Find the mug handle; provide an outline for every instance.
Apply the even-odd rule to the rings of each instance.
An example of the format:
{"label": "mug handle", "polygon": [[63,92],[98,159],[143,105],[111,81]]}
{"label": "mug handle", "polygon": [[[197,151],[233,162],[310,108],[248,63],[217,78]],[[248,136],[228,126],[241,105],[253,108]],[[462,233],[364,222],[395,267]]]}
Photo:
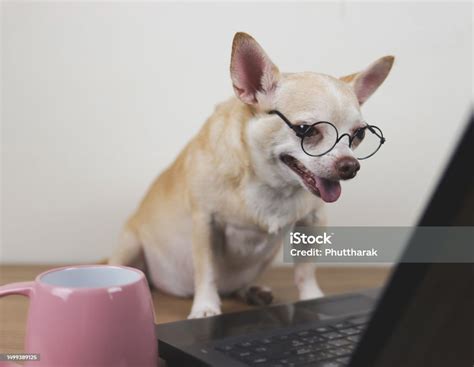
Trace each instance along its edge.
{"label": "mug handle", "polygon": [[[34,281],[29,281],[25,282],[18,282],[0,286],[0,298],[4,296],[13,295],[23,295],[29,297],[34,289]],[[0,367],[20,367],[22,365],[11,362],[4,361],[0,361]]]}
{"label": "mug handle", "polygon": [[29,295],[33,292],[34,286],[34,281],[29,281],[25,282],[19,282],[11,283],[6,285],[0,286],[0,297],[6,296],[9,295],[18,295],[31,296]]}

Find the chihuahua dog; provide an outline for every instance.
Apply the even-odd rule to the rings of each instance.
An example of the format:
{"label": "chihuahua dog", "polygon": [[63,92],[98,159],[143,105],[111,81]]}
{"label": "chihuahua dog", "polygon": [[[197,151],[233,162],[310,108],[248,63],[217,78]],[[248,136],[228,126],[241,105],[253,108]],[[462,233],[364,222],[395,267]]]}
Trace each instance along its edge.
{"label": "chihuahua dog", "polygon": [[[313,72],[281,73],[259,44],[249,34],[237,33],[233,40],[230,71],[235,96],[219,105],[198,133],[187,145],[172,164],[156,179],[138,208],[125,225],[118,249],[109,260],[110,264],[132,265],[144,258],[150,283],[160,290],[179,296],[194,296],[189,319],[221,314],[220,295],[237,293],[251,303],[264,304],[271,302],[272,296],[270,289],[251,285],[274,258],[286,234],[296,225],[325,225],[323,204],[337,200],[341,193],[340,180],[353,179],[360,167],[356,152],[364,137],[365,126],[360,107],[384,81],[392,66],[394,57],[386,56],[374,62],[363,71],[339,78]],[[297,262],[294,268],[294,278],[301,300],[323,296],[315,277],[314,264]]]}

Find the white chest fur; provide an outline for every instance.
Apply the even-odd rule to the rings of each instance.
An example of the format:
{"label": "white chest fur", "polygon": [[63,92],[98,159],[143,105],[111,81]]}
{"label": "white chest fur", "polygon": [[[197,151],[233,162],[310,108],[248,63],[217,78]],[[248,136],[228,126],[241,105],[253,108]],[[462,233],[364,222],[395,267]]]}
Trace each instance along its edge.
{"label": "white chest fur", "polygon": [[248,185],[246,192],[246,201],[249,209],[260,224],[268,228],[268,234],[276,234],[283,228],[295,223],[317,208],[317,201],[307,192],[301,188],[289,187],[277,190],[272,188],[267,185],[255,182],[255,183]]}
{"label": "white chest fur", "polygon": [[304,190],[286,189],[277,191],[263,184],[254,183],[247,186],[245,193],[246,208],[249,215],[254,220],[240,220],[235,216],[220,216],[215,218],[221,230],[222,237],[217,246],[221,251],[220,257],[227,266],[243,268],[264,264],[273,257],[283,241],[285,235],[297,221],[315,209],[315,200],[308,200]]}
{"label": "white chest fur", "polygon": [[245,227],[241,227],[237,225],[227,224],[224,229],[225,243],[225,250],[228,257],[238,261],[243,261],[248,264],[255,263],[259,263],[270,257],[274,253],[275,247],[279,246],[285,234],[290,228],[292,226],[287,226],[274,233],[269,233],[257,228]]}
{"label": "white chest fur", "polygon": [[219,275],[217,281],[220,292],[226,293],[234,291],[252,283],[271,261],[278,251],[285,235],[291,226],[287,226],[281,229],[276,233],[271,234],[258,227],[246,226],[228,223],[223,225],[222,232],[222,241],[218,244],[218,249],[215,253],[215,259]]}

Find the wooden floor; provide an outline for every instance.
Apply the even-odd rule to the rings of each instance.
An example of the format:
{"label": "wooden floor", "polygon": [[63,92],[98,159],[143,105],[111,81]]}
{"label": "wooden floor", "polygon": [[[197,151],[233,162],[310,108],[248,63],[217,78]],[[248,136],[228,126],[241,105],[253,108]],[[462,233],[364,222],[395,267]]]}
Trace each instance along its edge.
{"label": "wooden floor", "polygon": [[[317,270],[318,279],[322,289],[328,295],[375,287],[382,285],[389,274],[389,268],[341,267],[324,267]],[[21,296],[9,296],[0,299],[0,353],[18,353],[23,352],[23,345],[28,305],[28,298]],[[297,300],[297,293],[293,283],[292,268],[270,268],[261,278],[258,283],[269,286],[273,289],[273,293],[275,297],[275,303],[291,302]],[[191,305],[191,299],[181,299],[155,291],[152,292],[157,323],[168,322],[187,318]],[[8,266],[0,266],[0,285],[13,282],[33,280],[37,274],[52,268],[52,266],[36,265],[10,265]],[[233,299],[223,299],[222,312],[232,312],[247,309],[251,307]]]}

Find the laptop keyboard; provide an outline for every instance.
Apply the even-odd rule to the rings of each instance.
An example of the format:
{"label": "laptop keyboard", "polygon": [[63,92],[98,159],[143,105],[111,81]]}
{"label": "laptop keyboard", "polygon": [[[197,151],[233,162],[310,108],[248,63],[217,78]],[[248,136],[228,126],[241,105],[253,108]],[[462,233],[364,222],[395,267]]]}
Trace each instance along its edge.
{"label": "laptop keyboard", "polygon": [[238,343],[222,344],[216,347],[217,350],[249,366],[272,367],[290,367],[303,366],[326,367],[340,367],[348,365],[351,353],[352,354],[369,319],[370,315],[366,315],[342,320],[319,327],[305,329],[285,334],[264,338],[246,340]]}

